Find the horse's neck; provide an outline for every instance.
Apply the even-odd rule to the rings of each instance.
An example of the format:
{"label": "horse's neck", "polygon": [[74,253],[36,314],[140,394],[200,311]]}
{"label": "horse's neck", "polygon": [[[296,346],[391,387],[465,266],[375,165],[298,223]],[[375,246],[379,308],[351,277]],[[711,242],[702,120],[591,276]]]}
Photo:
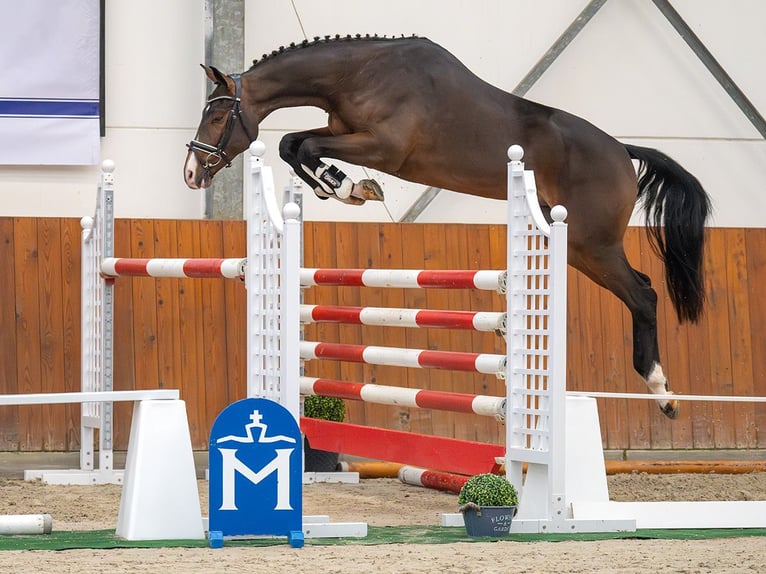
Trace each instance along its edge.
{"label": "horse's neck", "polygon": [[333,91],[345,70],[344,66],[331,65],[326,58],[311,58],[311,52],[307,50],[300,54],[281,54],[250,69],[242,75],[243,97],[243,106],[251,108],[260,121],[275,110],[289,107],[310,106],[328,110],[329,104],[326,96]]}

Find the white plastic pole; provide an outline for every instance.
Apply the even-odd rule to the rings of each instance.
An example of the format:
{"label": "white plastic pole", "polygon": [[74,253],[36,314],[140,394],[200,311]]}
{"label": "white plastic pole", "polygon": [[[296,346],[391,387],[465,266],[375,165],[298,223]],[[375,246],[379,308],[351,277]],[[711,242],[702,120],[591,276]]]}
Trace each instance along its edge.
{"label": "white plastic pole", "polygon": [[300,418],[300,392],[299,388],[300,366],[300,341],[301,337],[300,324],[300,288],[299,279],[302,242],[301,237],[300,206],[289,201],[283,208],[284,217],[282,247],[280,256],[281,290],[281,351],[280,355],[281,361],[280,401],[298,422]]}
{"label": "white plastic pole", "polygon": [[52,518],[50,514],[30,514],[28,515],[0,515],[0,535],[18,535],[41,534],[50,534],[52,530]]}

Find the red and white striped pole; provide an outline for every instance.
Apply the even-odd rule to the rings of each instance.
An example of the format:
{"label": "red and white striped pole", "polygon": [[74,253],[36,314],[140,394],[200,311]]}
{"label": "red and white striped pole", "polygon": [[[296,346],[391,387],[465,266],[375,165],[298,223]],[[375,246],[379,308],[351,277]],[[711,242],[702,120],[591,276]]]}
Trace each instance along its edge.
{"label": "red and white striped pole", "polygon": [[468,481],[470,477],[451,473],[427,470],[411,466],[403,466],[398,472],[398,476],[401,482],[412,485],[424,487],[447,492],[459,493],[463,485]]}
{"label": "red and white striped pole", "polygon": [[311,377],[300,377],[300,390],[302,395],[322,395],[377,404],[395,405],[414,408],[431,409],[475,414],[495,417],[499,420],[504,420],[506,398],[480,395],[389,386]]}
{"label": "red and white striped pole", "polygon": [[483,373],[505,377],[506,355],[447,351],[436,351],[348,344],[300,341],[300,357],[305,360],[324,359],[380,365],[419,368],[432,368]]}
{"label": "red and white striped pole", "polygon": [[349,324],[427,328],[461,329],[488,332],[503,332],[505,328],[505,314],[501,312],[480,312],[410,309],[394,308],[318,305],[302,305],[300,315],[302,323],[331,322]]}
{"label": "red and white striped pole", "polygon": [[107,277],[132,276],[136,277],[177,278],[222,278],[243,279],[246,267],[246,258],[189,259],[175,258],[154,258],[150,259],[132,258],[105,258],[101,264],[101,274]]}
{"label": "red and white striped pole", "polygon": [[327,269],[303,268],[300,274],[300,282],[302,287],[322,285],[327,286],[348,286],[394,288],[435,288],[458,289],[475,289],[505,292],[506,271],[502,270],[392,270],[366,269]]}

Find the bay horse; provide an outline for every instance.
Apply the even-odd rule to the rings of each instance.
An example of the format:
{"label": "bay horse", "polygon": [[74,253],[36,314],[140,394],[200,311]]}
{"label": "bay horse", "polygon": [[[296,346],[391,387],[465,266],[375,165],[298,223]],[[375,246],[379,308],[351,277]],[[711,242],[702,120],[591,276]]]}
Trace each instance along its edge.
{"label": "bay horse", "polygon": [[[322,199],[331,197],[355,205],[384,198],[381,188],[374,180],[353,181],[323,157],[372,168],[412,182],[492,199],[506,199],[506,151],[513,143],[524,147],[526,167],[535,171],[541,207],[548,217],[551,207],[560,204],[568,208],[569,263],[599,285],[614,293],[630,309],[633,325],[633,365],[667,417],[675,418],[679,412],[661,365],[657,340],[656,294],[647,275],[631,267],[624,252],[623,237],[636,202],[640,202],[646,215],[646,229],[664,263],[668,290],[679,320],[695,322],[701,315],[705,299],[703,279],[704,226],[711,209],[709,198],[697,179],[668,156],[654,149],[623,144],[583,119],[569,113],[514,96],[481,80],[445,49],[423,37],[395,38],[327,36],[281,48],[264,57],[243,74],[226,75],[212,67],[202,66],[215,87],[207,102],[195,139],[188,146],[183,176],[191,189],[207,188],[214,175],[257,138],[260,121],[277,109],[299,106],[314,106],[328,113],[327,126],[285,135],[279,145],[280,156]],[[631,160],[638,160],[638,174]]]}

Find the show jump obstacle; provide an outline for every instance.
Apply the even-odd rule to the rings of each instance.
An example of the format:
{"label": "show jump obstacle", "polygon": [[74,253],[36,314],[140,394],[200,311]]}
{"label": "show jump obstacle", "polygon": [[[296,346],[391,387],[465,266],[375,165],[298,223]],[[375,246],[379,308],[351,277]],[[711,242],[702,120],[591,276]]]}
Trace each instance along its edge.
{"label": "show jump obstacle", "polygon": [[[81,402],[81,468],[67,471],[25,471],[25,478],[60,484],[122,483],[125,478],[116,534],[130,539],[202,538],[206,522],[200,515],[195,471],[185,407],[176,390],[113,391],[114,317],[114,280],[121,276],[244,279],[247,286],[248,332],[247,397],[264,396],[276,380],[288,376],[287,366],[300,359],[280,346],[280,341],[291,329],[270,318],[264,320],[260,309],[271,309],[278,313],[280,304],[287,304],[291,299],[283,284],[269,282],[270,272],[279,261],[299,260],[300,239],[299,206],[292,204],[284,206],[288,221],[282,221],[275,198],[271,169],[263,165],[259,156],[254,155],[251,164],[251,178],[246,201],[248,243],[246,259],[139,259],[114,257],[114,163],[104,161],[95,216],[82,219],[82,392],[47,398],[45,402]],[[113,469],[112,401],[136,400],[125,471]],[[332,523],[327,516],[303,516],[304,537],[365,536],[367,529],[366,523]],[[277,394],[276,398],[299,421],[299,397]],[[94,466],[93,453],[96,428],[99,432],[99,466]]]}
{"label": "show jump obstacle", "polygon": [[[299,196],[285,201],[281,214],[270,169],[262,164],[263,143],[251,144],[246,195],[247,259],[189,260],[130,260],[113,258],[113,166],[105,161],[95,218],[83,218],[83,392],[53,400],[83,403],[81,470],[87,484],[122,480],[112,465],[112,401],[136,399],[124,491],[118,529],[132,538],[171,538],[161,512],[166,506],[157,494],[174,482],[156,471],[164,462],[162,453],[188,441],[190,468],[182,472],[195,482],[185,405],[176,396],[122,396],[112,390],[113,318],[113,280],[119,275],[244,278],[247,286],[247,396],[273,399],[287,408],[316,447],[468,474],[496,469],[501,462],[521,494],[520,511],[513,523],[514,532],[570,532],[630,530],[643,528],[766,527],[766,502],[615,503],[609,501],[595,398],[566,394],[566,210],[558,205],[551,210],[552,224],[545,220],[537,202],[534,173],[524,170],[521,147],[509,148],[507,271],[456,272],[300,269],[301,237]],[[506,421],[506,447],[300,418],[300,394],[319,393],[375,402],[444,409],[496,417]],[[340,320],[351,322],[429,328],[460,328],[506,332],[506,355],[425,351],[301,341],[300,322]],[[427,288],[472,288],[500,290],[506,294],[507,314],[397,310],[300,305],[300,288],[318,284]],[[300,377],[301,361],[315,358],[355,361],[420,368],[442,368],[491,372],[506,380],[505,398],[387,387]],[[317,524],[304,520],[305,536],[361,535],[366,526],[355,523],[325,527],[322,517],[313,517]],[[408,460],[411,441],[421,442],[444,458]],[[99,429],[99,468],[93,466],[94,429]],[[445,515],[444,524],[458,524],[461,515]],[[160,404],[181,406],[165,417]],[[461,468],[451,468],[457,453],[464,453]]]}
{"label": "show jump obstacle", "polygon": [[[300,269],[299,206],[286,202],[284,219],[279,215],[271,181],[261,180],[266,173],[258,168],[263,146],[251,146],[250,189],[265,191],[262,250],[273,258],[247,266],[247,285],[258,285],[258,293],[249,288],[249,317],[256,329],[248,328],[253,338],[249,352],[260,347],[259,361],[264,376],[248,390],[251,395],[269,397],[297,410],[299,394],[320,394],[378,403],[450,410],[494,417],[506,421],[506,447],[302,418],[301,428],[317,448],[471,474],[490,471],[503,461],[509,478],[521,492],[520,508],[512,532],[599,532],[657,528],[766,527],[766,502],[668,502],[622,503],[609,501],[596,400],[588,396],[566,395],[566,348],[567,246],[566,209],[557,205],[551,210],[552,224],[546,221],[539,206],[533,172],[524,170],[520,146],[509,148],[507,271],[457,271]],[[506,332],[507,352],[504,356],[417,350],[301,341],[298,324],[319,321],[422,328],[454,328]],[[506,293],[507,314],[302,305],[298,286],[335,285],[370,287],[491,289]],[[300,361],[319,358],[419,368],[443,368],[493,373],[506,380],[506,397],[490,397],[300,377]],[[462,524],[462,515],[443,515],[446,526]],[[408,460],[416,450],[419,461]]]}

